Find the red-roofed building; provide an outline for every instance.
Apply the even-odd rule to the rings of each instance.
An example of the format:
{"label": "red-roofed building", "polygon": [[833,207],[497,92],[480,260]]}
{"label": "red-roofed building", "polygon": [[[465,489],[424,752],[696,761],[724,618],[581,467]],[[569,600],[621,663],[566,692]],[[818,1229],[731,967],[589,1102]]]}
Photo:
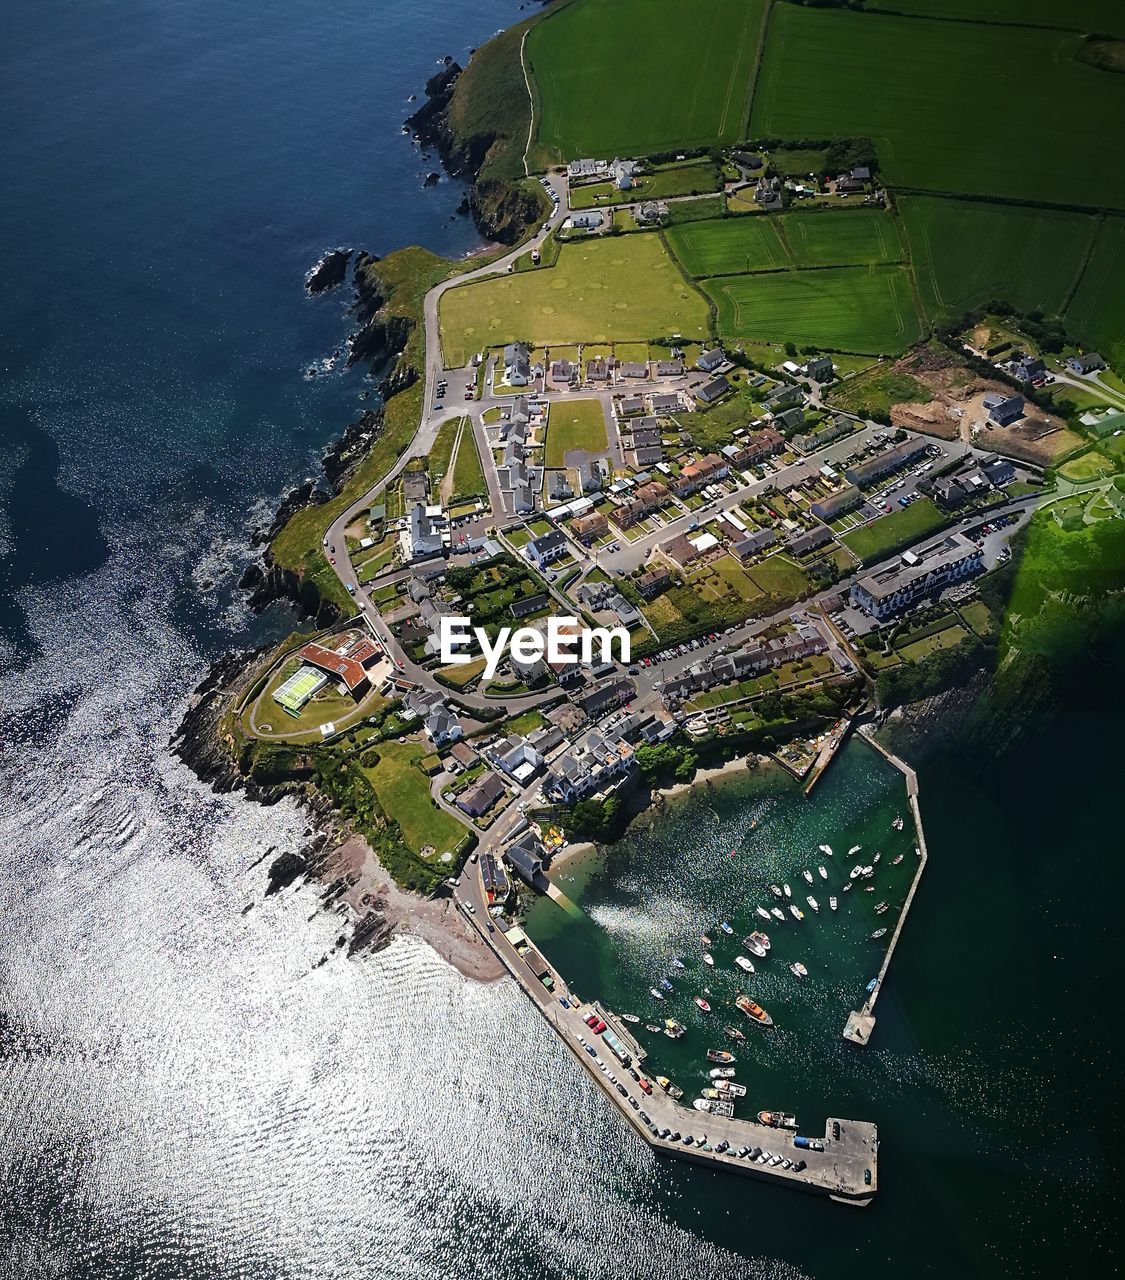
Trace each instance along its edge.
{"label": "red-roofed building", "polygon": [[369,689],[369,677],[361,661],[346,655],[327,648],[315,642],[311,642],[303,647],[298,655],[303,661],[343,683],[350,693],[357,698]]}

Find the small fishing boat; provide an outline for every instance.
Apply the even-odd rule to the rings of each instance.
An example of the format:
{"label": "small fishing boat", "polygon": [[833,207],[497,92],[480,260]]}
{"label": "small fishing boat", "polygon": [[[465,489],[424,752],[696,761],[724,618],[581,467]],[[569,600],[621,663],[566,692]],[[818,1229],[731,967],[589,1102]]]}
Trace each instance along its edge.
{"label": "small fishing boat", "polygon": [[810,908],[817,913],[819,912],[819,905],[816,899],[812,895],[808,895],[806,900]]}
{"label": "small fishing boat", "polygon": [[821,864],[817,869],[822,879],[826,880],[828,878],[828,874],[825,867]]}
{"label": "small fishing boat", "polygon": [[776,897],[782,897],[783,895],[780,886],[776,885],[771,885],[770,890],[774,895]]}
{"label": "small fishing boat", "polygon": [[875,910],[876,914],[884,914],[889,908],[889,904],[884,901],[877,904]]}
{"label": "small fishing boat", "polygon": [[851,870],[848,877],[853,880],[859,877],[864,871],[862,864],[856,864]]}
{"label": "small fishing boat", "polygon": [[896,866],[900,864],[903,860],[904,856],[903,854],[899,854],[893,859],[891,864]]}
{"label": "small fishing boat", "polygon": [[755,914],[767,921],[771,919],[770,911],[761,907],[757,907],[755,910]]}
{"label": "small fishing boat", "polygon": [[633,1014],[622,1014],[621,1017],[623,1021],[632,1024],[637,1024],[641,1021],[638,1016]]}
{"label": "small fishing boat", "polygon": [[662,977],[659,981],[661,988],[667,992],[670,992],[674,990],[673,985],[666,977]]}
{"label": "small fishing boat", "polygon": [[842,886],[841,892],[844,893],[850,892],[854,886],[850,880]]}
{"label": "small fishing boat", "polygon": [[792,962],[789,967],[792,973],[800,978],[808,977],[808,970],[801,962]]}
{"label": "small fishing boat", "polygon": [[707,1000],[698,995],[693,997],[694,1002],[703,1012],[711,1012],[711,1007]]}
{"label": "small fishing boat", "polygon": [[653,997],[661,1001],[665,1001],[665,995],[659,990],[654,987],[650,988],[650,992]]}
{"label": "small fishing boat", "polygon": [[664,1034],[674,1039],[682,1037],[685,1032],[685,1028],[676,1020],[672,1018],[665,1019]]}
{"label": "small fishing boat", "polygon": [[745,1097],[747,1092],[746,1086],[735,1082],[726,1082],[725,1087],[722,1088],[722,1093],[726,1096],[733,1098],[738,1097]]}
{"label": "small fishing boat", "polygon": [[777,920],[784,921],[785,917],[783,912],[778,908],[772,908],[771,913]]}
{"label": "small fishing boat", "polygon": [[712,940],[707,934],[703,934],[700,936],[700,940],[703,945],[708,946],[712,945]]}
{"label": "small fishing boat", "polygon": [[726,1050],[714,1049],[710,1049],[705,1052],[708,1060],[725,1065],[733,1064],[736,1060],[734,1054]]}
{"label": "small fishing boat", "polygon": [[802,871],[802,875],[810,885],[814,883],[812,873],[807,869]]}
{"label": "small fishing boat", "polygon": [[804,913],[794,904],[790,904],[790,911],[792,915],[796,920],[801,921],[804,919]]}
{"label": "small fishing boat", "polygon": [[770,1127],[797,1129],[797,1122],[794,1115],[777,1111],[762,1110],[757,1113],[759,1122]]}
{"label": "small fishing boat", "polygon": [[773,1026],[773,1019],[763,1008],[747,996],[739,996],[734,1003],[748,1018],[762,1026]]}
{"label": "small fishing boat", "polygon": [[645,1029],[650,1032],[655,1034],[660,1032],[662,1028],[654,1024],[645,1024]]}
{"label": "small fishing boat", "polygon": [[713,1085],[701,1088],[701,1094],[704,1099],[717,1100],[722,1096],[717,1088]]}
{"label": "small fishing boat", "polygon": [[669,1078],[665,1076],[656,1076],[656,1083],[672,1098],[679,1098],[683,1096],[683,1090],[671,1082]]}
{"label": "small fishing boat", "polygon": [[877,852],[873,857],[873,865],[878,863],[882,857],[881,852]]}
{"label": "small fishing boat", "polygon": [[709,953],[704,953],[703,958],[704,963],[709,966],[713,967],[715,962],[713,956]]}
{"label": "small fishing boat", "polygon": [[684,970],[686,966],[681,958],[677,957],[673,957],[670,962],[672,967],[678,970]]}
{"label": "small fishing boat", "polygon": [[838,906],[838,901],[835,896],[831,896],[829,900],[829,906],[832,911],[836,911]]}
{"label": "small fishing boat", "polygon": [[725,934],[729,935],[733,934],[734,931],[731,925],[725,921],[721,921],[719,927]]}
{"label": "small fishing boat", "polygon": [[876,977],[869,981],[865,989],[868,994],[873,993],[878,985],[879,979]]}
{"label": "small fishing boat", "polygon": [[735,964],[745,972],[753,974],[755,971],[753,964],[747,957],[740,955],[735,958]]}
{"label": "small fishing boat", "polygon": [[875,890],[875,886],[871,885],[872,886],[865,886],[864,891],[872,894]]}
{"label": "small fishing boat", "polygon": [[870,936],[870,940],[876,940],[884,936],[887,932],[887,928],[883,927],[878,929]]}
{"label": "small fishing boat", "polygon": [[904,823],[902,817],[896,815],[892,823],[892,827],[897,831],[903,830]]}
{"label": "small fishing boat", "polygon": [[787,898],[792,898],[791,889],[788,883],[784,883],[783,888],[784,896]]}
{"label": "small fishing boat", "polygon": [[854,854],[860,850],[862,846],[860,844],[856,844],[849,849],[847,856],[854,856]]}
{"label": "small fishing boat", "polygon": [[725,1079],[723,1080],[733,1079],[736,1073],[736,1069],[731,1066],[721,1066],[713,1068],[709,1071],[710,1078],[714,1080],[719,1079]]}
{"label": "small fishing boat", "polygon": [[724,1033],[732,1040],[738,1042],[744,1042],[746,1038],[743,1032],[737,1028],[732,1026],[724,1026]]}
{"label": "small fishing boat", "polygon": [[833,856],[833,851],[830,845],[826,844],[821,844],[818,848],[829,857]]}
{"label": "small fishing boat", "polygon": [[704,1097],[693,1099],[692,1107],[698,1111],[710,1113],[713,1109],[713,1104],[711,1100]]}

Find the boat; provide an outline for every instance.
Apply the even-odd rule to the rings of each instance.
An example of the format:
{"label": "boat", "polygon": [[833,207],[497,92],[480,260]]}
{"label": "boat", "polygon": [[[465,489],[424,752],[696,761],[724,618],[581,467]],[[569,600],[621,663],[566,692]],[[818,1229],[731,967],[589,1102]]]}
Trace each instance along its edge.
{"label": "boat", "polygon": [[733,934],[734,931],[731,925],[725,921],[721,921],[719,927],[725,934],[729,935]]}
{"label": "boat", "polygon": [[661,978],[658,983],[664,991],[669,992],[674,991],[673,984],[666,978]]}
{"label": "boat", "polygon": [[817,847],[829,857],[833,856],[833,851],[830,845],[826,844],[822,844]]}
{"label": "boat", "polygon": [[763,1026],[774,1026],[772,1017],[759,1005],[747,996],[739,996],[734,1003],[749,1019]]}
{"label": "boat", "polygon": [[878,985],[879,979],[876,977],[869,981],[865,989],[868,994],[873,993]]}
{"label": "boat", "polygon": [[665,1076],[656,1076],[656,1083],[672,1098],[677,1099],[683,1096],[683,1090],[674,1084]]}
{"label": "boat", "polygon": [[884,914],[889,908],[889,904],[884,901],[878,904],[875,909],[876,914]]}
{"label": "boat", "polygon": [[807,869],[802,871],[802,875],[810,885],[814,883],[812,873]]}
{"label": "boat", "polygon": [[767,934],[755,931],[743,939],[743,943],[752,953],[760,958],[764,957],[770,948],[770,942]]}
{"label": "boat", "polygon": [[871,864],[862,867],[862,876],[866,879],[872,878],[874,874],[874,866]]}
{"label": "boat", "polygon": [[653,997],[661,1001],[665,1001],[665,996],[661,991],[654,987],[650,988],[650,992]]}
{"label": "boat", "polygon": [[806,900],[810,908],[817,913],[819,912],[819,905],[816,899],[812,895],[808,895]]}
{"label": "boat", "polygon": [[796,976],[803,978],[808,976],[808,970],[801,962],[792,962],[789,967],[792,973]]}
{"label": "boat", "polygon": [[713,1067],[709,1072],[710,1078],[714,1080],[720,1079],[727,1080],[734,1078],[736,1071],[734,1067],[729,1066]]}
{"label": "boat", "polygon": [[873,857],[873,864],[877,864],[881,858],[881,852],[877,852]]}
{"label": "boat", "polygon": [[784,921],[785,917],[783,912],[778,908],[772,908],[771,913],[777,920]]}
{"label": "boat", "polygon": [[881,927],[870,935],[870,940],[876,940],[882,937],[887,933],[887,929],[885,927]]}
{"label": "boat", "polygon": [[826,880],[828,876],[826,869],[823,865],[819,865],[817,869],[822,879]]}
{"label": "boat", "polygon": [[715,962],[713,956],[709,953],[704,953],[703,958],[704,963],[708,965],[713,967]]}
{"label": "boat", "polygon": [[841,892],[846,893],[852,891],[853,885],[850,880],[842,886]]}
{"label": "boat", "polygon": [[645,1029],[652,1033],[658,1033],[663,1029],[655,1024],[649,1024],[645,1023]]}
{"label": "boat", "polygon": [[804,914],[796,905],[792,904],[790,906],[790,912],[796,920],[801,921],[804,919]]}
{"label": "boat", "polygon": [[773,893],[775,897],[783,897],[781,887],[775,884],[770,886],[770,891]]}
{"label": "boat", "polygon": [[670,962],[672,967],[678,970],[684,970],[686,966],[681,958],[674,956]]}
{"label": "boat", "polygon": [[892,861],[891,865],[899,865],[903,861],[904,855],[899,853]]}
{"label": "boat", "polygon": [[664,1034],[674,1039],[682,1037],[685,1032],[685,1028],[676,1020],[672,1018],[665,1019]]}
{"label": "boat", "polygon": [[712,939],[705,934],[700,935],[700,940],[703,945],[708,946],[712,945]]}
{"label": "boat", "polygon": [[860,844],[856,844],[849,849],[847,857],[854,856],[854,854],[860,850],[862,846]]}
{"label": "boat", "polygon": [[714,1107],[710,1099],[702,1097],[693,1100],[692,1105],[695,1110],[711,1113]]}
{"label": "boat", "polygon": [[622,1020],[628,1023],[635,1024],[640,1022],[639,1016],[632,1014],[623,1014],[621,1016]]}
{"label": "boat", "polygon": [[770,1127],[797,1129],[797,1122],[795,1116],[791,1114],[778,1111],[763,1110],[758,1112],[758,1118],[759,1122]]}
{"label": "boat", "polygon": [[730,1097],[745,1097],[747,1092],[746,1086],[738,1083],[727,1081],[721,1092]]}
{"label": "boat", "polygon": [[892,823],[893,830],[899,831],[903,830],[904,823],[901,816],[896,816]]}
{"label": "boat", "polygon": [[702,997],[697,995],[693,997],[694,1002],[702,1011],[709,1012],[711,1011],[711,1005]]}
{"label": "boat", "polygon": [[872,894],[875,890],[875,886],[871,885],[869,886],[865,886],[864,891]]}
{"label": "boat", "polygon": [[834,896],[829,897],[829,906],[832,911],[836,911],[838,906],[838,899]]}
{"label": "boat", "polygon": [[740,955],[735,958],[734,963],[745,972],[753,974],[755,971],[753,964],[747,957]]}
{"label": "boat", "polygon": [[792,896],[790,887],[787,883],[783,885],[783,890],[785,898],[789,898]]}
{"label": "boat", "polygon": [[701,1089],[702,1098],[713,1100],[718,1100],[721,1095],[719,1090],[713,1085]]}
{"label": "boat", "polygon": [[717,1049],[710,1049],[706,1051],[707,1060],[725,1065],[733,1064],[736,1060],[735,1055],[729,1051]]}
{"label": "boat", "polygon": [[771,918],[770,911],[761,907],[757,907],[754,912],[760,917],[768,921]]}
{"label": "boat", "polygon": [[755,931],[749,936],[767,951],[771,949],[771,943],[768,935],[760,931]]}
{"label": "boat", "polygon": [[851,870],[848,877],[853,880],[860,876],[862,874],[864,869],[862,864],[856,864]]}
{"label": "boat", "polygon": [[724,1032],[728,1038],[738,1042],[745,1042],[745,1036],[743,1032],[737,1028],[732,1026],[724,1026]]}

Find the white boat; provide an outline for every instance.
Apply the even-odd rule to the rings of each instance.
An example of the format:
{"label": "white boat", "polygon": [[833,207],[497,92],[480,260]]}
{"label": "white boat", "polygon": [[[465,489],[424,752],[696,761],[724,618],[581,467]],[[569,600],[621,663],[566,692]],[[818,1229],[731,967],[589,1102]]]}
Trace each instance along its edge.
{"label": "white boat", "polygon": [[762,943],[754,934],[743,939],[743,943],[752,953],[760,958],[764,958],[767,952],[767,948]]}
{"label": "white boat", "polygon": [[790,911],[794,918],[799,921],[804,920],[804,913],[794,904],[790,904]]}
{"label": "white boat", "polygon": [[673,957],[670,963],[676,970],[684,970],[686,966],[680,957]]}
{"label": "white boat", "polygon": [[625,1021],[632,1024],[637,1024],[641,1021],[638,1016],[633,1014],[621,1014],[621,1018]]}
{"label": "white boat", "polygon": [[770,886],[770,890],[774,895],[774,897],[783,897],[781,887],[775,884]]}
{"label": "white boat", "polygon": [[783,912],[778,908],[771,908],[771,914],[778,920],[783,922],[785,918]]}
{"label": "white boat", "polygon": [[836,911],[838,906],[838,901],[836,897],[832,896],[829,900],[829,906],[832,911]]}
{"label": "white boat", "polygon": [[814,883],[812,874],[808,869],[802,871],[802,875],[806,880],[810,884]]}
{"label": "white boat", "polygon": [[833,852],[831,847],[827,844],[821,844],[818,848],[828,856],[833,856]]}
{"label": "white boat", "polygon": [[847,856],[852,856],[861,849],[861,844],[856,844],[849,849]]}
{"label": "white boat", "polygon": [[873,864],[877,864],[881,858],[881,852],[877,852],[873,858]]}
{"label": "white boat", "polygon": [[654,987],[655,988],[650,988],[650,994],[655,998],[661,1001],[665,1001],[665,997],[663,993]]}
{"label": "white boat", "polygon": [[789,885],[787,883],[783,885],[784,896],[787,898],[791,898],[791,890]]}
{"label": "white boat", "polygon": [[740,955],[735,958],[735,964],[744,971],[753,974],[755,971],[753,964],[747,957]]}
{"label": "white boat", "polygon": [[854,880],[862,874],[864,870],[862,864],[858,864],[852,868],[849,874],[850,879]]}
{"label": "white boat", "polygon": [[771,942],[767,934],[756,930],[743,940],[744,944],[758,955],[757,948],[762,948],[761,955],[769,951],[771,947]]}
{"label": "white boat", "polygon": [[807,977],[808,971],[806,967],[800,962],[793,962],[789,967],[795,976],[802,978]]}
{"label": "white boat", "polygon": [[864,878],[871,878],[874,873],[874,869],[873,865],[867,865],[862,868],[862,874]]}
{"label": "white boat", "polygon": [[892,865],[899,865],[903,861],[904,855],[899,853],[892,861]]}
{"label": "white boat", "polygon": [[818,872],[822,879],[826,880],[828,878],[826,868],[821,864],[818,868]]}
{"label": "white boat", "polygon": [[722,1066],[710,1069],[709,1074],[711,1079],[722,1079],[726,1080],[731,1079],[735,1076],[737,1068],[729,1066]]}
{"label": "white boat", "polygon": [[698,1098],[693,1100],[692,1107],[699,1111],[710,1113],[713,1108],[713,1104],[711,1100],[704,1098]]}
{"label": "white boat", "polygon": [[759,906],[755,910],[758,916],[768,921],[771,918],[770,911]]}
{"label": "white boat", "polygon": [[702,958],[705,964],[713,967],[715,962],[713,956],[709,953],[704,953]]}
{"label": "white boat", "polygon": [[814,912],[819,912],[819,905],[816,899],[812,895],[808,895],[806,899],[807,903]]}
{"label": "white boat", "polygon": [[747,1092],[746,1086],[735,1082],[727,1082],[722,1092],[731,1097],[745,1097]]}
{"label": "white boat", "polygon": [[850,880],[842,886],[841,892],[846,893],[851,891],[853,887],[853,884]]}
{"label": "white boat", "polygon": [[901,816],[896,816],[891,824],[896,831],[900,831],[903,829],[904,823]]}
{"label": "white boat", "polygon": [[725,934],[729,935],[733,934],[734,931],[731,925],[725,921],[721,921],[719,927]]}

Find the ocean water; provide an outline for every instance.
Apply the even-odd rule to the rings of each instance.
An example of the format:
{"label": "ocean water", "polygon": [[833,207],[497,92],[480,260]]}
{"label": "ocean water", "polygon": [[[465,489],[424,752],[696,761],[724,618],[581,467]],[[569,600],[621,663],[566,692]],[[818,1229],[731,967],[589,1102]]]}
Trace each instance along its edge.
{"label": "ocean water", "polygon": [[[398,127],[439,56],[463,52],[520,13],[512,0],[251,5],[242,0],[95,5],[17,0],[5,7],[0,83],[4,280],[0,308],[0,1274],[7,1280],[215,1280],[322,1277],[635,1277],[1067,1273],[1105,1260],[1121,1104],[1114,1084],[1116,817],[1110,787],[1120,775],[1121,748],[1103,708],[1048,728],[1053,744],[980,767],[952,750],[927,764],[922,781],[933,859],[880,1006],[876,1043],[852,1060],[834,1040],[840,1004],[867,973],[864,954],[761,1070],[772,1099],[814,1117],[819,1101],[880,1121],[885,1135],[880,1200],[865,1214],[656,1161],[630,1137],[514,989],[468,983],[412,939],[352,962],[337,947],[344,926],[307,887],[263,900],[267,859],[302,840],[302,814],[210,794],[166,750],[188,694],[215,653],[283,630],[287,617],[248,618],[235,589],[252,531],[359,407],[360,371],[306,381],[303,371],[338,348],[347,328],[345,295],[306,299],[301,277],[323,249],[342,243],[382,252],[413,240],[454,255],[477,244],[454,182],[421,189],[433,161],[417,155]],[[723,882],[702,870],[733,847],[799,852],[820,823],[781,798],[725,791],[617,850],[577,896],[604,936],[579,921],[549,943],[566,967],[614,989],[613,954],[631,981],[652,970],[642,927],[649,885],[677,904],[679,930],[706,914],[668,874],[669,848],[689,856],[699,890]],[[880,823],[895,781],[866,755],[847,754],[816,799],[828,825]],[[657,880],[628,851],[649,848]]]}

